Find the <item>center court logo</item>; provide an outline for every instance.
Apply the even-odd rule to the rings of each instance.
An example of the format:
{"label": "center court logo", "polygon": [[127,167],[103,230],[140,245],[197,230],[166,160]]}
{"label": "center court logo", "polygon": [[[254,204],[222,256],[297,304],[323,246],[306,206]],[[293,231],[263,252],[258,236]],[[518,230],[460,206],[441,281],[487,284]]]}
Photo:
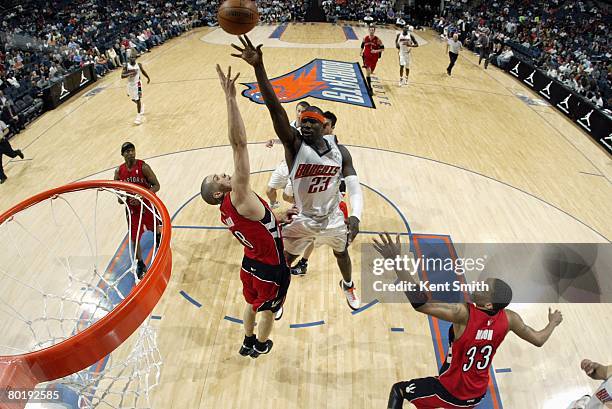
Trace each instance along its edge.
{"label": "center court logo", "polygon": [[[281,103],[290,103],[308,97],[350,104],[370,108],[375,108],[372,98],[369,96],[363,75],[358,63],[319,59],[315,59],[307,64],[287,74],[270,80],[275,92]],[[258,84],[254,83],[242,83],[248,87],[242,92],[243,96],[259,104],[264,104]]]}

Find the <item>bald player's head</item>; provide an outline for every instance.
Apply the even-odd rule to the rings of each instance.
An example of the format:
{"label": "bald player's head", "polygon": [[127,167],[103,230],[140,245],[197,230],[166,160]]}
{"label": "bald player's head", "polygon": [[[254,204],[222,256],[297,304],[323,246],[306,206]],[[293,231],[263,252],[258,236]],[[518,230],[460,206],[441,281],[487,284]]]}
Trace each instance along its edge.
{"label": "bald player's head", "polygon": [[231,192],[231,176],[224,174],[213,174],[205,177],[201,185],[201,198],[207,203],[211,205],[219,205],[221,204],[226,193]]}

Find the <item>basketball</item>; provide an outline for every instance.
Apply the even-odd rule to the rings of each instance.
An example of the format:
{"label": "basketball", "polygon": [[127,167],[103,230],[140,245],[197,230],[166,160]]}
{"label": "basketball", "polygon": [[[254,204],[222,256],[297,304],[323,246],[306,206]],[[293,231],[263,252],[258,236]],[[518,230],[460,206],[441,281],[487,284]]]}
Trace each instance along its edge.
{"label": "basketball", "polygon": [[220,5],[218,12],[218,22],[222,29],[229,34],[238,35],[246,34],[256,26],[259,20],[259,15],[255,1],[249,0],[226,0]]}

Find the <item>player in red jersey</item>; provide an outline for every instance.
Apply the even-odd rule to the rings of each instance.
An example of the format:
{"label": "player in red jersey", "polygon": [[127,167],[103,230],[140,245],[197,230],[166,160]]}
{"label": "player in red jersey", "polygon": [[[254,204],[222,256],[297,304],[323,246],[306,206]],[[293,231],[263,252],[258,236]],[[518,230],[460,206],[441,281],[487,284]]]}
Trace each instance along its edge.
{"label": "player in red jersey", "polygon": [[[127,198],[127,208],[126,215],[130,228],[130,233],[131,245],[135,247],[135,251],[137,262],[137,276],[141,279],[147,269],[146,265],[143,260],[139,243],[140,239],[145,231],[157,232],[157,243],[159,243],[161,233],[158,226],[159,216],[154,215],[150,209],[154,207],[148,202],[143,208],[139,199],[133,198]],[[159,182],[155,174],[147,163],[136,158],[135,147],[133,143],[129,142],[125,142],[121,148],[121,154],[126,162],[115,169],[114,180],[122,181],[136,184],[150,190],[154,193],[158,192],[160,188]],[[119,203],[123,204],[122,199],[119,199]]]}
{"label": "player in red jersey", "polygon": [[[226,98],[228,114],[229,138],[233,153],[234,165],[234,176],[223,174],[208,175],[202,182],[201,193],[203,200],[212,205],[220,205],[221,220],[244,247],[244,254],[240,275],[243,286],[243,294],[247,304],[244,313],[244,321],[245,337],[239,354],[255,358],[270,351],[274,343],[269,339],[276,313],[276,319],[280,319],[282,308],[290,282],[291,275],[285,259],[280,226],[268,203],[251,190],[250,183],[250,168],[245,127],[237,104],[235,83],[239,75],[231,79],[231,66],[226,76],[217,64],[217,70]],[[257,337],[254,335],[255,317],[259,313]]]}
{"label": "player in red jersey", "polygon": [[365,37],[361,44],[361,53],[366,71],[366,79],[370,94],[373,94],[371,83],[371,75],[375,70],[379,58],[384,49],[384,46],[381,40],[375,34],[375,26],[370,24],[369,31],[369,35]]}
{"label": "player in red jersey", "polygon": [[[489,382],[489,370],[496,351],[508,332],[512,331],[522,339],[540,348],[549,339],[555,328],[563,321],[560,311],[549,311],[549,323],[544,329],[537,331],[525,324],[519,314],[506,308],[512,300],[512,290],[505,282],[499,279],[490,278],[485,281],[489,290],[472,293],[473,304],[446,303],[430,302],[424,292],[413,291],[405,293],[413,307],[419,312],[453,323],[449,336],[449,352],[438,376],[414,379],[394,384],[391,390],[388,403],[388,409],[399,409],[403,407],[403,401],[408,400],[419,409],[446,409],[473,408],[484,398]],[[380,235],[380,241],[374,239],[374,247],[385,258],[394,259],[401,254],[401,246],[398,235],[394,244],[389,234]],[[396,271],[399,280],[414,283],[419,289],[418,278],[406,271]]]}

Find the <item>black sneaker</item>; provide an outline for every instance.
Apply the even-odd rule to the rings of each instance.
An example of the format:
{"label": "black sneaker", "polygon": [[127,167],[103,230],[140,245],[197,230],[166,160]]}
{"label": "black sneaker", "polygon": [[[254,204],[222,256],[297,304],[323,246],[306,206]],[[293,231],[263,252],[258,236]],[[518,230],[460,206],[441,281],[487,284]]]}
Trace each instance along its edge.
{"label": "black sneaker", "polygon": [[271,350],[273,346],[273,342],[269,339],[262,345],[266,348],[262,351],[257,348],[257,343],[253,348],[253,352],[250,354],[251,358],[256,358],[260,355],[264,354],[268,354]]}
{"label": "black sneaker", "polygon": [[307,271],[308,263],[305,263],[300,261],[293,267],[290,269],[292,275],[305,275]]}
{"label": "black sneaker", "polygon": [[254,336],[250,337],[245,336],[243,343],[239,351],[239,354],[243,356],[250,356],[253,352],[254,351],[253,347],[255,343],[256,339],[257,338],[253,335]]}
{"label": "black sneaker", "polygon": [[7,177],[3,177],[5,178],[0,178],[0,184],[3,184],[7,179]]}
{"label": "black sneaker", "polygon": [[141,280],[147,271],[147,267],[143,261],[142,260],[138,260],[137,269],[136,273],[139,280]]}
{"label": "black sneaker", "polygon": [[15,151],[18,156],[23,160],[24,158],[24,156],[21,150],[17,150]]}

